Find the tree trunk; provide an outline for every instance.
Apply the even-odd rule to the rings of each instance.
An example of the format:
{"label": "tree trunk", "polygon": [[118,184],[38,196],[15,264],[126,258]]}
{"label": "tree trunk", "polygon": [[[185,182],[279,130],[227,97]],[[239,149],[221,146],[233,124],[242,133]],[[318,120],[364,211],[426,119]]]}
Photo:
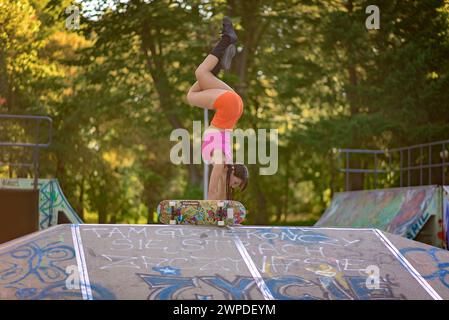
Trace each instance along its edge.
{"label": "tree trunk", "polygon": [[[7,98],[9,90],[8,78],[6,62],[6,55],[3,49],[3,48],[0,47],[0,98],[7,100],[2,102],[6,107],[7,114],[8,112],[9,114],[9,102],[8,104]],[[0,103],[0,108],[2,108],[2,106]]]}
{"label": "tree trunk", "polygon": [[243,18],[241,22],[244,30],[245,31],[242,36],[241,41],[243,45],[242,51],[235,55],[232,71],[238,75],[239,79],[236,90],[243,100],[245,99],[248,85],[247,76],[251,69],[254,58],[255,52],[260,42],[261,37],[268,25],[268,22],[261,20],[260,16],[256,15],[257,11],[253,9],[258,7],[260,2],[259,0],[246,1],[242,2],[237,2],[232,0],[228,0],[228,11],[235,15],[239,15]]}
{"label": "tree trunk", "polygon": [[83,177],[80,184],[80,191],[77,208],[77,211],[76,211],[81,219],[82,220],[84,221],[84,201],[85,183],[85,178]]}
{"label": "tree trunk", "polygon": [[[163,112],[171,126],[175,129],[184,127],[182,123],[174,111],[179,104],[172,96],[171,92],[174,91],[170,84],[164,64],[162,53],[162,40],[158,31],[152,29],[149,20],[144,20],[141,27],[141,48],[146,60],[147,67],[154,83],[158,95],[161,112]],[[201,180],[201,175],[197,167],[192,163],[187,165],[189,177],[189,186],[198,186]],[[156,31],[156,35],[160,37],[156,39],[152,31]]]}
{"label": "tree trunk", "polygon": [[[284,194],[282,206],[282,210],[277,210],[276,221],[276,222],[280,224],[282,215],[284,215],[284,220],[286,220],[288,211],[289,197],[289,193],[290,173],[290,164],[289,166],[290,158],[290,154],[288,151],[286,152],[285,161],[286,171],[284,179],[285,184],[284,185],[284,189],[285,193]],[[288,146],[285,149],[288,150]]]}
{"label": "tree trunk", "polygon": [[[350,64],[347,69],[349,81],[349,88],[347,91],[347,96],[348,102],[350,107],[351,115],[355,115],[359,113],[360,103],[356,89],[359,83],[359,78],[356,67],[356,64]],[[364,173],[351,173],[349,176],[349,185],[347,191],[360,190],[364,189]],[[362,169],[362,163],[360,159],[356,159],[352,158],[349,162],[350,168],[357,169]],[[352,15],[354,9],[352,0],[348,0],[346,7],[349,15]],[[356,60],[352,56],[353,49],[350,45],[346,48],[348,59],[352,61]],[[359,146],[352,146],[355,147],[361,147]]]}
{"label": "tree trunk", "polygon": [[258,165],[251,173],[252,178],[250,183],[253,184],[256,192],[257,202],[257,208],[252,212],[255,212],[254,217],[254,225],[264,225],[268,224],[269,220],[267,208],[267,203],[265,194],[262,189],[260,185],[260,175],[258,175]]}
{"label": "tree trunk", "polygon": [[[248,79],[248,73],[250,73],[256,50],[260,42],[261,37],[268,24],[267,22],[262,20],[255,8],[260,8],[260,0],[249,0],[241,1],[227,0],[228,11],[232,16],[236,16],[240,15],[242,18],[241,23],[245,32],[241,36],[240,40],[243,45],[242,51],[236,54],[231,71],[239,76],[239,81],[235,89],[245,102],[247,97]],[[255,224],[263,225],[269,223],[269,218],[266,203],[266,196],[260,185],[260,177],[257,165],[255,168],[252,172],[249,183],[254,184],[257,195],[257,210],[253,220]],[[254,107],[247,103],[246,108]],[[254,129],[257,129],[257,123],[254,123]]]}
{"label": "tree trunk", "polygon": [[113,213],[110,218],[109,223],[112,224],[116,224],[117,220],[116,213]]}
{"label": "tree trunk", "polygon": [[62,190],[65,190],[64,183],[65,185],[65,163],[61,156],[57,153],[55,153],[56,159],[56,167],[55,178],[57,179]]}
{"label": "tree trunk", "polygon": [[152,224],[154,223],[153,218],[153,212],[151,204],[151,202],[147,202],[148,204],[148,209],[147,224]]}
{"label": "tree trunk", "polygon": [[101,209],[101,210],[98,211],[98,223],[101,224],[106,224],[107,222],[107,213],[106,211]]}

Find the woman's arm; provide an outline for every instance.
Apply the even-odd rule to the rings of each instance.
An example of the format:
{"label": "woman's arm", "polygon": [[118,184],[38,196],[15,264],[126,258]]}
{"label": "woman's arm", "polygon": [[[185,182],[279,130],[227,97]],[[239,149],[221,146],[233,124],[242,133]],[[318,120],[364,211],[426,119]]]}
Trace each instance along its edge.
{"label": "woman's arm", "polygon": [[226,182],[224,178],[225,170],[225,165],[223,164],[214,164],[212,170],[209,184],[208,197],[209,200],[226,200],[226,191],[225,184]]}

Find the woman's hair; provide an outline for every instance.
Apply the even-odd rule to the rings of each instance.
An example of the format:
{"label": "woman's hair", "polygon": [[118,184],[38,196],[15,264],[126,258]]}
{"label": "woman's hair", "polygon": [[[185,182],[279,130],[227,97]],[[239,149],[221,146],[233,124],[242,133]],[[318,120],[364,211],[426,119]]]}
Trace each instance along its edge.
{"label": "woman's hair", "polygon": [[243,191],[246,189],[248,182],[249,177],[249,173],[248,169],[245,165],[241,164],[227,164],[226,167],[227,167],[226,174],[226,199],[229,200],[233,200],[233,191],[231,187],[230,186],[230,179],[233,171],[235,177],[240,178],[242,181],[240,185],[241,190]]}

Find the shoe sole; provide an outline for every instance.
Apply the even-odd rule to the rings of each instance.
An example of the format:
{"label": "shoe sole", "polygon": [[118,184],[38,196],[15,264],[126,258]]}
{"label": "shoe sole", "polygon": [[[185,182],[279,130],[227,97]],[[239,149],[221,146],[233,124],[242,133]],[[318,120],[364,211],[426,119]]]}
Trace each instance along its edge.
{"label": "shoe sole", "polygon": [[236,53],[236,48],[234,44],[230,44],[225,50],[223,54],[223,56],[221,60],[221,64],[223,69],[228,70],[230,69],[232,60]]}

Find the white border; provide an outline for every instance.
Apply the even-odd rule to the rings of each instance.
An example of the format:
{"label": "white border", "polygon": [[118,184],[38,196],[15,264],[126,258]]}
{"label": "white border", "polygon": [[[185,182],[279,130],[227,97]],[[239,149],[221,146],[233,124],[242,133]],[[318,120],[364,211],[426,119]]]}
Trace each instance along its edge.
{"label": "white border", "polygon": [[238,236],[234,234],[232,228],[229,228],[234,235],[234,242],[239,252],[248,268],[258,287],[263,295],[265,300],[275,300],[275,299],[269,289],[262,277],[257,268],[243,244],[241,240]]}
{"label": "white border", "polygon": [[75,224],[71,225],[72,236],[77,263],[80,280],[80,287],[82,295],[84,300],[93,300],[90,282],[88,274],[86,262],[81,237],[79,225]]}
{"label": "white border", "polygon": [[422,276],[411,264],[400,252],[393,244],[381,231],[377,229],[373,229],[373,231],[376,235],[383,243],[392,253],[407,270],[417,281],[426,291],[434,300],[443,300],[442,298],[433,288]]}

